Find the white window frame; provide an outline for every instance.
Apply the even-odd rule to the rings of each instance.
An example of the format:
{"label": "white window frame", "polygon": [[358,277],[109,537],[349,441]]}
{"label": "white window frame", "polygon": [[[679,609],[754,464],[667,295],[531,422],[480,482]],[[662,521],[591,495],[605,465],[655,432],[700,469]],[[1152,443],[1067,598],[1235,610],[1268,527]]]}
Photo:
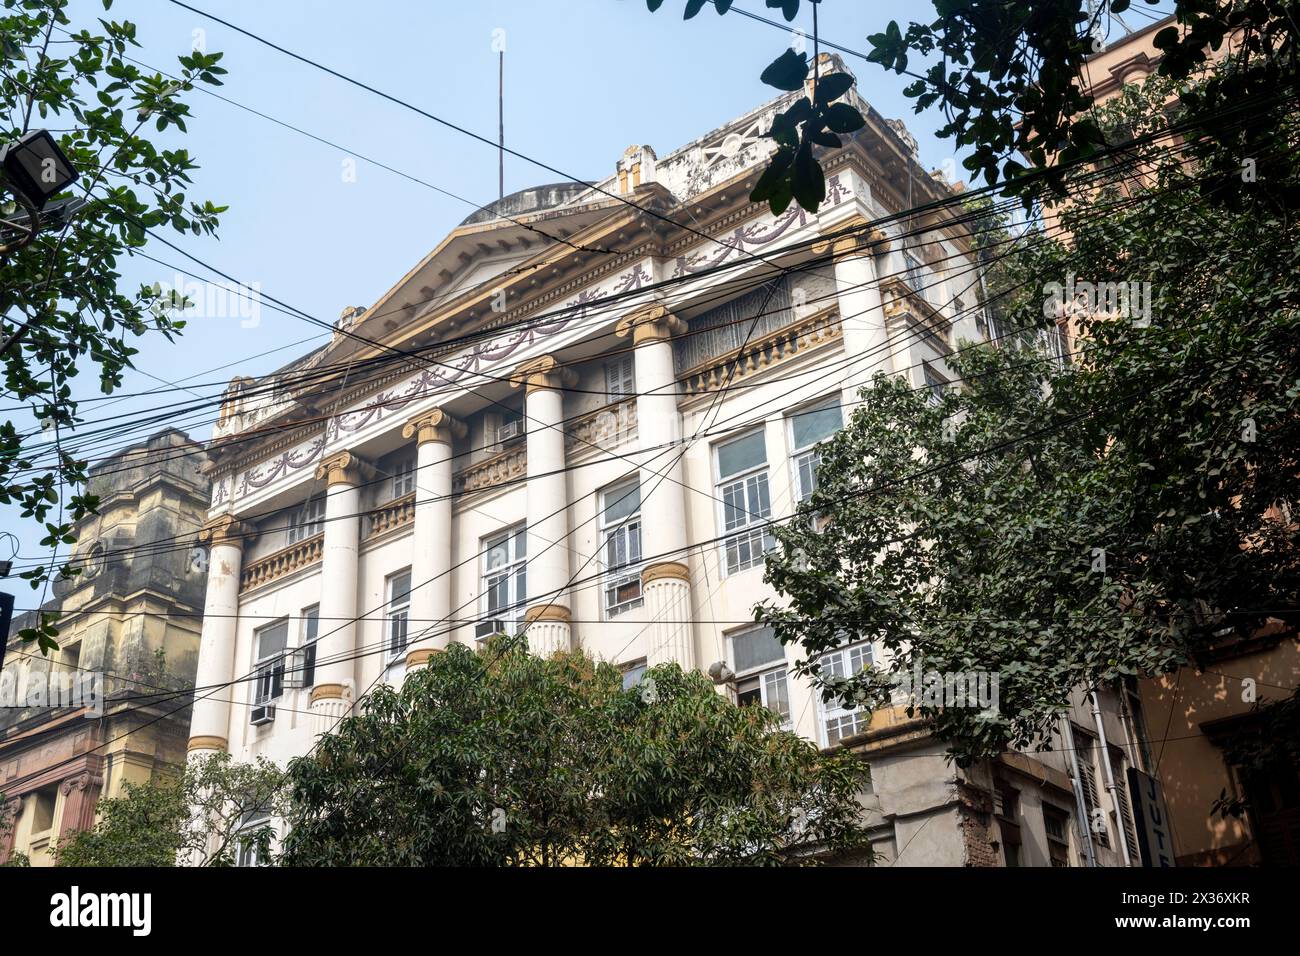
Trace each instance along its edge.
{"label": "white window frame", "polygon": [[[272,824],[272,816],[269,810],[256,809],[245,814],[236,833],[236,867],[245,868],[257,867],[263,865],[258,859],[256,843],[248,842],[247,837],[254,832]],[[274,830],[271,835],[274,841]]]}
{"label": "white window frame", "polygon": [[[838,398],[828,398],[807,405],[786,414],[787,437],[791,450],[790,456],[792,484],[799,503],[807,501],[816,489],[817,481],[817,470],[820,466],[821,458],[820,447],[830,436],[819,440],[810,445],[796,446],[794,424],[797,416],[822,411],[834,407],[841,419],[837,431],[843,428],[843,412]],[[810,475],[811,485],[806,487],[804,477],[805,465]]]}
{"label": "white window frame", "polygon": [[[299,660],[304,672],[300,676],[302,688],[313,687],[317,643],[320,639],[319,620],[320,604],[314,604],[302,609],[300,613],[300,630],[299,645],[301,652]],[[311,679],[307,680],[310,673]]]}
{"label": "white window frame", "polygon": [[622,685],[624,690],[629,690],[639,685],[647,672],[648,668],[646,659],[642,659],[630,662],[622,666]]}
{"label": "white window frame", "polygon": [[[844,707],[838,699],[826,702],[819,693],[818,716],[818,737],[823,747],[832,746],[846,738],[863,732],[869,727],[870,713],[861,707],[851,709]],[[819,678],[855,676],[874,664],[875,656],[874,641],[855,641],[819,655]],[[832,740],[832,721],[834,725],[835,735]]]}
{"label": "white window frame", "polygon": [[390,496],[392,500],[397,500],[415,492],[418,466],[417,454],[414,452],[396,461],[391,477],[390,486]]}
{"label": "white window frame", "polygon": [[[770,474],[764,429],[760,427],[715,444],[712,449],[719,528],[724,537],[720,545],[719,559],[723,575],[727,577],[763,565],[766,553],[775,546],[775,539],[770,530],[771,504]],[[721,450],[725,447],[750,438],[757,434],[764,442],[764,460],[762,464],[730,474],[724,478],[721,473]],[[736,509],[744,521],[728,528],[728,499],[738,486],[745,505]],[[767,500],[766,507],[754,510],[752,496],[759,493],[759,488]],[[748,559],[740,559],[741,548],[749,550]],[[733,563],[731,556],[734,551],[736,559]]]}
{"label": "white window frame", "polygon": [[[253,697],[252,706],[258,708],[265,708],[269,717],[274,718],[275,704],[283,695],[285,661],[289,650],[288,639],[289,621],[286,617],[259,627],[253,633],[254,680],[252,687]],[[263,653],[261,647],[262,636],[282,627],[284,634],[283,646],[277,651]]]}
{"label": "white window frame", "polygon": [[[481,592],[482,620],[501,620],[508,634],[516,633],[521,623],[527,600],[526,567],[527,563],[527,526],[520,524],[482,539]],[[507,578],[507,596],[511,599],[506,606],[492,609],[491,598],[495,583],[502,578]],[[499,552],[504,544],[504,553]]]}
{"label": "white window frame", "polygon": [[289,515],[287,529],[287,543],[293,545],[322,533],[325,517],[326,504],[324,496],[315,496],[293,509]]}
{"label": "white window frame", "polygon": [[[639,496],[639,477],[634,476],[611,486],[601,492],[598,499],[601,544],[601,564],[603,569],[602,592],[602,608],[605,619],[609,620],[644,605],[644,599],[640,583],[643,564],[643,540],[640,502],[635,512],[620,519],[610,521],[605,517],[609,504],[636,487]],[[618,563],[611,561],[611,550],[621,538],[628,560]],[[621,601],[617,598],[621,588],[630,586],[635,581],[636,595]]]}
{"label": "white window frame", "polygon": [[635,378],[635,365],[633,356],[626,355],[621,357],[608,360],[604,365],[605,389],[608,402],[620,401],[633,397],[636,393]]}
{"label": "white window frame", "polygon": [[[411,638],[410,625],[410,594],[413,586],[412,569],[408,567],[385,577],[385,587],[384,639],[389,663],[404,659]],[[407,580],[405,593],[397,594],[395,586],[404,576]],[[395,632],[400,629],[402,638],[400,646],[395,646],[394,641]]]}
{"label": "white window frame", "polygon": [[945,393],[952,384],[950,380],[933,368],[930,362],[923,362],[923,376],[927,392],[926,401],[932,405],[938,405],[942,403]]}
{"label": "white window frame", "polygon": [[[736,701],[738,705],[744,696],[754,690],[758,691],[760,704],[778,714],[782,719],[781,726],[788,729],[792,726],[793,718],[789,676],[789,665],[782,647],[782,657],[740,670],[735,649],[735,639],[769,628],[763,625],[756,625],[731,632],[726,635],[728,651],[733,669],[737,673],[734,681]],[[777,684],[784,688],[785,712],[779,711],[772,707],[773,692]]]}

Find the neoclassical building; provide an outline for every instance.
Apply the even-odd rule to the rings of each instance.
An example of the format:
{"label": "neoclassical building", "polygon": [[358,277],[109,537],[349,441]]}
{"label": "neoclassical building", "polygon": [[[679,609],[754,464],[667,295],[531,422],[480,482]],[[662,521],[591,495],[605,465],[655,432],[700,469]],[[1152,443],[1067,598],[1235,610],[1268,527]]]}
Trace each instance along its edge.
{"label": "neoclassical building", "polygon": [[[600,184],[561,183],[512,194],[466,218],[371,307],[346,309],[330,342],[267,378],[232,381],[210,446],[209,575],[189,751],[284,761],[306,752],[378,682],[396,683],[452,642],[472,645],[497,632],[524,633],[534,653],[577,647],[624,668],[629,684],[661,661],[726,673],[724,692],[777,710],[791,728],[826,747],[864,734],[867,717],[825,703],[789,671],[797,655],[752,621],[773,523],[788,517],[817,481],[818,445],[851,415],[859,387],[877,372],[900,376],[918,390],[942,390],[954,379],[946,359],[961,342],[987,339],[970,241],[942,205],[921,216],[899,214],[955,195],[942,179],[921,167],[912,136],[849,91],[867,126],[825,157],[827,198],[816,215],[792,206],[778,216],[747,198],[773,147],[761,134],[797,94],[784,95],[661,157],[649,146],[630,147]],[[848,673],[870,664],[877,650],[865,641],[827,655],[826,668]],[[893,846],[893,822],[882,818],[882,847]]]}
{"label": "neoclassical building", "polygon": [[[171,427],[118,451],[90,469],[87,491],[99,497],[98,513],[79,521],[71,561],[82,574],[55,583],[55,595],[42,609],[59,612],[59,649],[47,656],[18,638],[19,631],[36,623],[36,611],[14,619],[0,683],[0,864],[18,852],[35,865],[51,865],[58,842],[95,824],[99,799],[122,796],[126,783],[140,784],[179,772],[185,761],[189,714],[185,696],[195,677],[205,585],[205,568],[187,546],[205,520],[209,498],[202,445]],[[52,686],[71,688],[73,679],[94,679],[101,679],[98,692],[53,697]]]}

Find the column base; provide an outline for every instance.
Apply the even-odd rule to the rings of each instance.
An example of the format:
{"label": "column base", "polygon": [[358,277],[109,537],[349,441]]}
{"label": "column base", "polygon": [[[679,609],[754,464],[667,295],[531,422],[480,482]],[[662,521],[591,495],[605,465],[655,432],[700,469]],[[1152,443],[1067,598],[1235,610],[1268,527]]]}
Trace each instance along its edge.
{"label": "column base", "polygon": [[572,648],[571,625],[571,614],[568,608],[553,604],[529,607],[525,613],[525,633],[530,652],[541,657],[548,657],[559,651],[569,652]]}
{"label": "column base", "polygon": [[648,646],[647,665],[651,667],[668,662],[675,662],[685,670],[695,669],[694,643],[691,624],[691,592],[688,567],[678,562],[663,562],[647,566],[642,572],[642,587],[649,624],[647,631]]}
{"label": "column base", "polygon": [[425,648],[416,648],[408,651],[405,662],[407,673],[425,666],[434,657],[438,654],[442,653],[442,648],[423,647]]}

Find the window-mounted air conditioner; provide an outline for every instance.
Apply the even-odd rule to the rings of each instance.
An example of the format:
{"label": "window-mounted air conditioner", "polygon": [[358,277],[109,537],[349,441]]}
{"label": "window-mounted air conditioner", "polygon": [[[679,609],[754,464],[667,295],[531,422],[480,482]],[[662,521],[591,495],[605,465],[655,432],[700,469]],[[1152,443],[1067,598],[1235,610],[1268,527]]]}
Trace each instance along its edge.
{"label": "window-mounted air conditioner", "polygon": [[516,420],[504,423],[500,425],[496,428],[496,444],[502,444],[515,441],[524,438],[523,426],[521,421]]}

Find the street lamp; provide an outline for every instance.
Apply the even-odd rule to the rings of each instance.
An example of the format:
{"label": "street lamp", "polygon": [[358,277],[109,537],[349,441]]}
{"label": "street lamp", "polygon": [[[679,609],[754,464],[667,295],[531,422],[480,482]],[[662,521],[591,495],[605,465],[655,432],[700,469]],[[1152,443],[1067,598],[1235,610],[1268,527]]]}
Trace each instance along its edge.
{"label": "street lamp", "polygon": [[35,237],[39,229],[40,212],[51,198],[76,180],[79,174],[47,130],[32,130],[16,141],[0,147],[0,163],[5,183],[26,211],[26,236],[0,246],[0,253],[9,253],[30,243]]}

